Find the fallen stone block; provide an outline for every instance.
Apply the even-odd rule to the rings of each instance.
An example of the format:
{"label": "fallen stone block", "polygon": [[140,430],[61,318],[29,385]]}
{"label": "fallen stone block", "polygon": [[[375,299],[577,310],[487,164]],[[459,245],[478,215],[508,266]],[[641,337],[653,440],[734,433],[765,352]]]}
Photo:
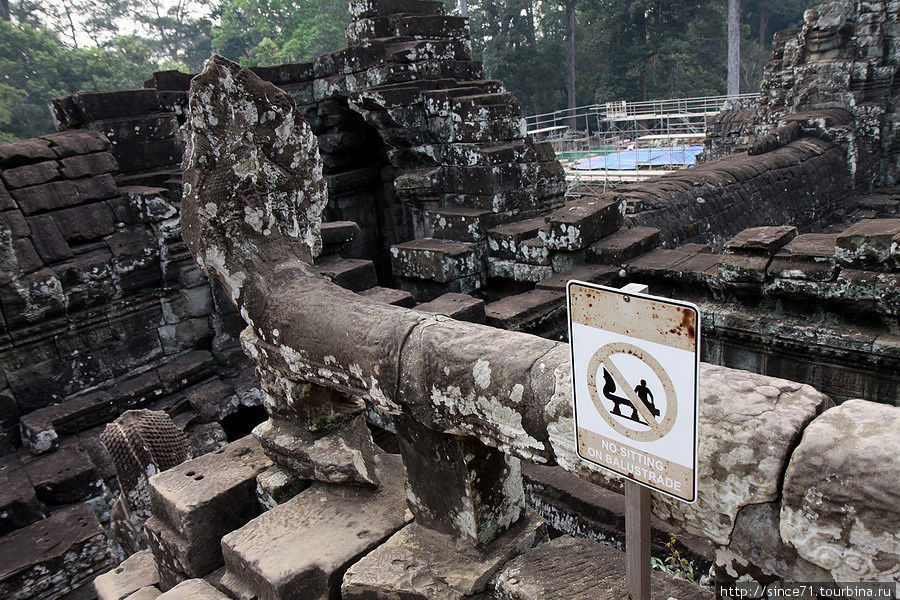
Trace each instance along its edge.
{"label": "fallen stone block", "polygon": [[481,242],[484,238],[486,229],[493,213],[483,210],[467,208],[445,208],[425,213],[425,229],[430,237],[465,242]]}
{"label": "fallen stone block", "polygon": [[[591,540],[563,536],[529,551],[510,562],[499,574],[496,584],[496,593],[511,600],[545,600],[556,599],[577,600],[619,600],[629,597],[625,577],[625,556],[623,552]],[[653,570],[651,574],[651,591],[653,600],[665,600],[673,598],[680,600],[713,600],[714,594],[688,582],[676,579],[668,574]]]}
{"label": "fallen stone block", "polygon": [[545,246],[538,236],[524,240],[518,245],[516,256],[516,261],[533,265],[551,265],[551,251]]}
{"label": "fallen stone block", "polygon": [[150,492],[153,517],[148,520],[146,526],[150,543],[160,574],[162,588],[169,588],[182,579],[203,576],[222,565],[222,556],[219,542],[222,536],[244,524],[261,511],[255,495],[257,475],[273,464],[253,437],[247,436],[221,449],[174,467],[150,478]]}
{"label": "fallen stone block", "polygon": [[376,458],[380,487],[375,489],[346,485],[339,486],[317,483],[287,502],[264,513],[221,540],[227,570],[221,584],[237,599],[266,598],[272,600],[292,600],[298,598],[321,600],[337,597],[342,576],[347,568],[406,524],[408,520],[404,496],[404,476],[400,456],[383,454]]}
{"label": "fallen stone block", "polygon": [[6,600],[30,600],[58,598],[88,582],[94,575],[109,568],[111,561],[104,532],[92,510],[86,505],[82,504],[62,511],[10,534],[0,539],[0,596]]}
{"label": "fallen stone block", "polygon": [[373,598],[403,598],[407,600],[463,600],[486,590],[491,578],[505,563],[540,543],[546,535],[543,520],[533,512],[528,513],[499,538],[480,550],[457,544],[453,538],[427,529],[415,523],[406,526],[346,571],[341,588],[341,597],[345,600],[367,600]]}
{"label": "fallen stone block", "polygon": [[725,254],[719,256],[718,271],[723,281],[731,283],[760,283],[766,280],[768,267],[771,260],[768,256],[736,254]]}
{"label": "fallen stone block", "polygon": [[114,569],[96,578],[93,583],[98,600],[123,600],[144,588],[156,586],[160,580],[152,554],[149,550],[143,550],[132,555]]}
{"label": "fallen stone block", "polygon": [[321,231],[322,241],[322,251],[320,256],[326,256],[339,253],[343,249],[358,236],[360,232],[360,228],[357,223],[350,221],[335,221],[322,223]]}
{"label": "fallen stone block", "polygon": [[518,252],[518,246],[523,241],[538,235],[537,233],[548,226],[544,217],[537,217],[530,219],[506,224],[488,230],[488,245],[490,256],[514,261]]}
{"label": "fallen stone block", "polygon": [[507,279],[522,282],[535,282],[543,280],[551,276],[555,271],[551,265],[535,265],[509,260],[500,259],[492,256],[487,258],[487,265],[488,269],[487,274],[489,278],[500,279]]}
{"label": "fallen stone block", "polygon": [[483,300],[471,296],[467,294],[447,293],[429,302],[417,305],[416,310],[444,315],[458,320],[479,323],[485,323],[485,304]]}

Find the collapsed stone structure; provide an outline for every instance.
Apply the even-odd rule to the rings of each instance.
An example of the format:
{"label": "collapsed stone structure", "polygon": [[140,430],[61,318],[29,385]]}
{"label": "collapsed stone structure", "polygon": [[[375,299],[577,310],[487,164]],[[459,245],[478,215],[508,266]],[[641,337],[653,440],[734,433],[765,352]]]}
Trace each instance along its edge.
{"label": "collapsed stone structure", "polygon": [[[710,153],[733,154],[688,170],[593,197],[565,198],[563,174],[549,147],[526,138],[517,103],[498,82],[483,80],[462,19],[445,16],[437,1],[352,1],[347,48],[307,64],[253,69],[262,80],[218,58],[195,80],[189,107],[187,74],[156,73],[145,90],[79,94],[53,101],[60,134],[0,148],[2,180],[16,204],[4,203],[10,284],[2,289],[7,345],[4,394],[22,414],[4,421],[12,445],[20,426],[26,451],[5,459],[3,505],[13,510],[0,555],[50,531],[59,552],[0,561],[0,590],[15,598],[56,598],[113,562],[101,527],[116,479],[92,428],[137,405],[165,409],[194,436],[195,456],[220,445],[242,405],[263,402],[268,419],[246,438],[165,471],[150,481],[149,546],[96,582],[100,598],[185,597],[288,597],[299,593],[371,598],[404,593],[414,597],[542,597],[561,587],[567,596],[590,592],[590,581],[557,575],[569,564],[602,563],[611,599],[621,554],[568,536],[540,546],[546,528],[607,540],[620,538],[621,503],[584,480],[615,490],[618,483],[577,463],[572,452],[566,357],[563,286],[571,278],[621,285],[631,280],[702,305],[705,361],[764,374],[703,365],[701,502],[690,508],[656,497],[657,552],[673,547],[702,567],[714,561],[719,578],[879,580],[897,577],[895,458],[889,451],[898,426],[898,197],[891,180],[893,94],[876,85],[895,64],[896,9],[884,3],[824,5],[768,69],[766,98],[754,114],[726,113],[712,123]],[[109,336],[89,336],[93,318],[80,301],[110,313],[147,305],[144,322],[123,328],[135,343],[111,349]],[[27,261],[29,243],[39,255],[51,220],[74,255],[57,261],[99,265],[68,284],[54,262]],[[115,241],[145,239],[148,261],[121,263]],[[821,85],[835,71],[869,83],[863,95]],[[790,73],[822,78],[819,97],[791,87]],[[130,360],[129,372],[103,378],[110,355]],[[201,278],[180,238],[182,229],[195,257],[223,287]],[[257,367],[257,379],[236,351],[237,332],[247,324],[241,340]],[[100,166],[76,172],[61,147],[81,143],[75,162]],[[675,597],[705,597],[703,591],[659,581]],[[128,350],[155,335],[164,351],[141,354]],[[67,202],[80,211],[83,234],[72,235]],[[60,481],[56,464],[65,458],[77,474]],[[43,205],[27,216],[20,197],[38,197]],[[179,157],[187,144],[183,210]],[[52,338],[52,363],[39,353]],[[76,479],[88,490],[67,496]],[[28,456],[58,446],[45,460]],[[76,354],[61,349],[84,339]]]}

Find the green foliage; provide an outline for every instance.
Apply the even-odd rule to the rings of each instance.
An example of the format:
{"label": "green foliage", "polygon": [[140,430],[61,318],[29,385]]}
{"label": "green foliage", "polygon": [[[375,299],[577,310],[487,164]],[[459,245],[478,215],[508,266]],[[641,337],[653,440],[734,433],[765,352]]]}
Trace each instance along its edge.
{"label": "green foliage", "polygon": [[670,539],[665,545],[668,554],[662,559],[651,557],[651,564],[652,568],[669,573],[675,577],[697,584],[698,582],[692,563],[682,556],[677,548],[677,540],[675,536],[670,533]]}
{"label": "green foliage", "polygon": [[154,69],[150,59],[150,48],[144,41],[133,38],[117,38],[107,50],[95,47],[81,48],[69,48],[62,44],[55,33],[39,26],[0,21],[0,73],[5,74],[0,89],[0,138],[6,141],[36,136],[54,130],[47,103],[51,98],[82,90],[141,87],[143,78]]}
{"label": "green foliage", "polygon": [[270,65],[310,61],[320,54],[339,49],[345,45],[343,30],[349,19],[346,0],[225,0],[221,8],[221,21],[212,31],[212,47],[223,56],[250,66]]}

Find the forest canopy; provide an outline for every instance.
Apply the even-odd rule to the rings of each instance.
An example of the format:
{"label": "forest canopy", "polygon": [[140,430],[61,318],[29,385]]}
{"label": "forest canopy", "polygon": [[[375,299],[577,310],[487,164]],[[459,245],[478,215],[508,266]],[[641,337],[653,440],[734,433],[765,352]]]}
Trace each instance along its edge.
{"label": "forest canopy", "polygon": [[[251,67],[305,61],[345,45],[343,30],[349,18],[345,0],[0,0],[0,142],[42,135],[54,129],[46,103],[53,97],[78,91],[141,87],[155,70],[176,69],[195,73],[212,51]],[[467,5],[476,57],[484,61],[487,77],[502,79],[523,105],[526,114],[556,110],[567,106],[568,19],[574,15],[574,91],[578,104],[598,102],[723,94],[726,86],[726,0],[468,0]],[[757,90],[774,32],[800,25],[803,12],[814,0],[743,0],[741,15],[742,50],[741,85],[743,92]],[[446,0],[448,13],[460,14],[456,1]]]}

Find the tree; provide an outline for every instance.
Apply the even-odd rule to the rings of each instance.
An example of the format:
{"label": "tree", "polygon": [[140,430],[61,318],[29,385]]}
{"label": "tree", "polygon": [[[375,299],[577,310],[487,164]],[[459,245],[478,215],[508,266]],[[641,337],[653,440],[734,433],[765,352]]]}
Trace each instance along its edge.
{"label": "tree", "polygon": [[345,0],[226,0],[222,6],[221,21],[213,30],[212,46],[217,53],[250,66],[269,65],[312,60],[319,55],[345,46],[344,27],[349,19]]}
{"label": "tree", "polygon": [[142,40],[134,38],[118,38],[106,49],[96,48],[70,48],[61,42],[57,34],[43,27],[0,20],[0,72],[6,75],[0,87],[0,139],[7,141],[40,135],[54,130],[48,106],[50,98],[82,90],[103,89],[116,89],[140,87],[142,80],[155,67],[150,59],[151,50]]}
{"label": "tree", "polygon": [[727,92],[729,96],[734,96],[740,94],[740,66],[741,62],[740,53],[740,0],[729,0],[728,7],[728,65]]}

